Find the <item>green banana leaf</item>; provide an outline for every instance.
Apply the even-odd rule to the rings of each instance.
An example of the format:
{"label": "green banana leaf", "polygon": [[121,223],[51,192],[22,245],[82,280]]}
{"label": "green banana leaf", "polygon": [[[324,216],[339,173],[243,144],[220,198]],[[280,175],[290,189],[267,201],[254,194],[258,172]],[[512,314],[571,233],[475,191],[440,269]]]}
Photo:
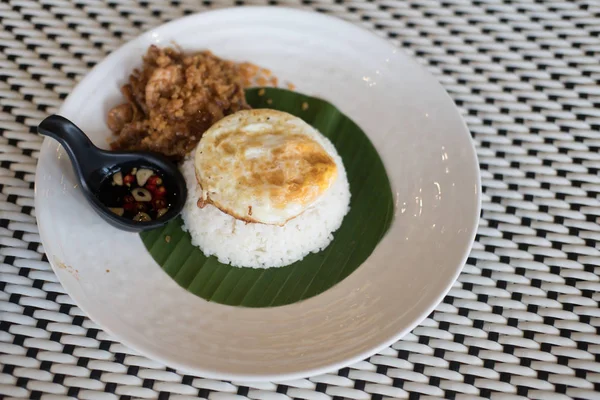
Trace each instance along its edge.
{"label": "green banana leaf", "polygon": [[328,102],[287,90],[271,88],[254,88],[246,91],[247,102],[254,108],[269,108],[284,111],[300,117],[330,139],[343,159],[349,181],[351,194],[351,208],[339,229],[334,234],[334,239],[326,249],[285,267],[264,269],[240,268],[220,263],[214,256],[206,257],[199,248],[192,245],[190,235],[181,229],[182,221],[177,219],[158,229],[142,233],[141,237],[149,252],[166,273],[185,289],[209,301],[230,305],[250,307],[269,307],[286,305],[320,294],[344,279],[363,263],[389,228],[393,218],[393,197],[385,168],[375,149],[363,131],[349,118]]}

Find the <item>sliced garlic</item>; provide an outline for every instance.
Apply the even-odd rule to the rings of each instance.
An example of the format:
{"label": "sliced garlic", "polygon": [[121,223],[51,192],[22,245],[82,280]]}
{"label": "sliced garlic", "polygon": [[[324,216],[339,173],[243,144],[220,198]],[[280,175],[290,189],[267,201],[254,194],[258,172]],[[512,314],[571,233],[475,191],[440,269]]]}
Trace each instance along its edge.
{"label": "sliced garlic", "polygon": [[109,208],[110,211],[119,216],[123,216],[124,212],[124,208],[120,208],[119,207],[115,208]]}
{"label": "sliced garlic", "polygon": [[146,213],[144,212],[138,212],[133,218],[134,221],[139,222],[144,222],[151,221],[151,217]]}
{"label": "sliced garlic", "polygon": [[152,200],[152,196],[150,192],[146,189],[142,188],[136,188],[131,191],[132,195],[136,201],[143,202],[147,202]]}
{"label": "sliced garlic", "polygon": [[144,186],[149,178],[155,173],[152,170],[148,169],[139,169],[136,173],[136,178],[138,186]]}
{"label": "sliced garlic", "polygon": [[119,171],[113,175],[113,182],[115,185],[122,186],[123,184],[123,177],[122,172]]}
{"label": "sliced garlic", "polygon": [[158,210],[157,214],[157,218],[159,218],[163,216],[168,210],[168,208],[162,208]]}

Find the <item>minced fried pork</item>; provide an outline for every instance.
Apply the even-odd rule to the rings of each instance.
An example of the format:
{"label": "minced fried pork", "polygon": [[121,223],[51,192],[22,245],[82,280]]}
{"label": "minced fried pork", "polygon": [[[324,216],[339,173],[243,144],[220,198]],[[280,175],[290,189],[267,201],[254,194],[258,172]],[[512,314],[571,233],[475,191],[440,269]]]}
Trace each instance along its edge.
{"label": "minced fried pork", "polygon": [[208,51],[186,54],[174,48],[159,48],[151,45],[143,59],[143,66],[132,73],[127,84],[121,88],[127,102],[110,109],[106,123],[117,137],[110,145],[115,150],[140,151],[154,151],[179,160],[195,147],[205,130],[225,116],[241,110],[250,108],[245,101],[244,88],[247,73],[244,68],[230,61],[222,60]]}

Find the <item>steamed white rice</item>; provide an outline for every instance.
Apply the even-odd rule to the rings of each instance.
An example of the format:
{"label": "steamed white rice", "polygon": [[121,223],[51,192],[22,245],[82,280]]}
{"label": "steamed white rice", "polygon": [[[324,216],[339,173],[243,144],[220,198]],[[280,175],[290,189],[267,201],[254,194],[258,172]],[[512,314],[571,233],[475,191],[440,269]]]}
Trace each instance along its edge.
{"label": "steamed white rice", "polygon": [[197,207],[197,202],[201,195],[201,191],[196,180],[193,153],[183,163],[181,168],[188,187],[188,197],[182,213],[184,224],[183,229],[190,233],[193,244],[201,249],[206,256],[216,256],[220,262],[240,267],[264,268],[285,266],[303,258],[311,252],[316,253],[327,247],[333,239],[333,234],[341,225],[343,219],[349,210],[350,196],[349,186],[344,166],[332,143],[323,137],[325,150],[333,156],[338,168],[338,178],[317,203],[282,226],[248,223],[236,219],[209,204],[202,209]]}

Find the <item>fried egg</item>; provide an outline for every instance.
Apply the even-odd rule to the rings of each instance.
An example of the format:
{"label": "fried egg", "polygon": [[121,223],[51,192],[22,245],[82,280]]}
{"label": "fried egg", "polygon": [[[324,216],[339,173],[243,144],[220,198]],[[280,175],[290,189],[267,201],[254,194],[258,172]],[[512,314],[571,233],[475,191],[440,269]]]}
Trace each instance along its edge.
{"label": "fried egg", "polygon": [[204,133],[196,149],[194,160],[197,180],[203,193],[197,205],[211,204],[239,220],[281,226],[317,202],[331,186],[338,175],[337,166],[332,155],[323,146],[325,139],[319,132],[299,118],[284,112],[266,109],[240,111],[224,118],[215,124]]}

